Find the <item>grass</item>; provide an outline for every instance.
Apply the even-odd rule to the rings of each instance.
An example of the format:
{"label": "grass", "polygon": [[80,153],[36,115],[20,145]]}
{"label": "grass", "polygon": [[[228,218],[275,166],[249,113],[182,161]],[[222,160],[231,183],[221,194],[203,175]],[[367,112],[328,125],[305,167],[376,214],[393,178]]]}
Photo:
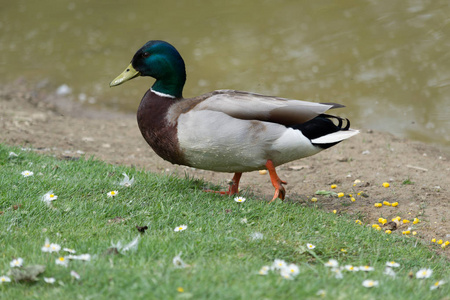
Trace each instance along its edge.
{"label": "grass", "polygon": [[[0,237],[1,244],[0,275],[6,275],[10,270],[9,262],[14,258],[24,258],[24,266],[39,264],[47,267],[36,282],[13,282],[0,284],[1,297],[5,299],[273,299],[316,299],[318,290],[326,291],[325,299],[438,299],[450,294],[450,283],[430,292],[430,286],[439,280],[449,281],[450,263],[444,257],[436,255],[415,238],[394,234],[388,235],[365,226],[356,225],[352,219],[297,204],[277,202],[269,205],[254,195],[243,195],[248,199],[239,205],[230,198],[202,192],[203,181],[159,175],[122,166],[115,166],[91,159],[64,161],[0,144]],[[45,253],[40,250],[46,238],[65,247],[77,250],[77,254],[89,253],[93,256],[90,262],[71,261],[68,268],[55,265],[55,261],[62,253]],[[300,274],[292,280],[286,280],[274,271],[265,276],[257,275],[262,266],[271,264],[277,258],[300,266]],[[332,258],[337,259],[340,264],[367,265],[375,267],[373,272],[343,272],[344,279],[336,279],[333,273],[322,264]],[[140,236],[137,250],[118,255],[108,251],[112,242],[127,243]],[[386,262],[394,260],[400,263],[395,279],[383,274]],[[414,273],[423,268],[433,268],[433,275],[428,279],[410,278],[409,273]],[[124,171],[137,181],[129,188],[118,185]],[[49,206],[39,199],[51,189],[59,198]],[[180,269],[173,266],[172,258],[181,252],[183,261],[190,267]],[[378,279],[380,286],[369,289],[362,286],[363,279]],[[180,232],[174,232],[174,228],[185,223],[189,228]],[[57,279],[52,286],[43,281],[43,276]],[[136,225],[150,227],[143,235],[138,232]],[[252,240],[251,235],[256,232],[263,233],[263,239]],[[72,269],[82,277],[77,281],[69,275]],[[20,174],[25,170],[34,171],[34,176],[24,177]],[[114,189],[120,193],[110,199],[105,195]],[[306,250],[306,243],[316,244],[315,250]],[[9,157],[10,150],[18,153],[19,157]]]}

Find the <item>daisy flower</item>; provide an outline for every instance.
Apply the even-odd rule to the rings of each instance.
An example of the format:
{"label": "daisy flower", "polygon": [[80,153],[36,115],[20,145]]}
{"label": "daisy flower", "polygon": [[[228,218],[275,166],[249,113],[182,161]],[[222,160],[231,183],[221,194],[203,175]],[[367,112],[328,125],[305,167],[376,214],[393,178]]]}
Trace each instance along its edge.
{"label": "daisy flower", "polygon": [[307,244],[307,248],[310,250],[314,249],[316,246],[312,244],[308,243]]}
{"label": "daisy flower", "polygon": [[59,265],[66,267],[68,266],[69,260],[64,257],[60,256],[62,257],[57,258],[55,261],[56,264]]}
{"label": "daisy flower", "polygon": [[287,268],[284,268],[280,270],[280,275],[284,278],[290,280],[292,280],[294,278]]}
{"label": "daisy flower", "polygon": [[51,244],[50,245],[50,251],[48,252],[59,252],[61,250],[61,246],[58,244],[53,243]]}
{"label": "daisy flower", "polygon": [[430,290],[434,290],[438,288],[442,285],[446,283],[445,281],[441,280],[439,281],[438,281],[430,287]]}
{"label": "daisy flower", "polygon": [[270,267],[268,266],[264,266],[259,270],[258,274],[261,275],[267,275],[270,269]]}
{"label": "daisy flower", "polygon": [[401,264],[394,262],[396,261],[388,261],[390,262],[386,262],[386,266],[389,267],[399,267],[400,265]]}
{"label": "daisy flower", "polygon": [[338,261],[334,259],[331,259],[327,262],[323,264],[328,267],[332,267],[335,268],[339,266],[339,265]]}
{"label": "daisy flower", "polygon": [[72,270],[71,270],[70,274],[74,279],[78,280],[80,279],[80,275],[76,272]]}
{"label": "daisy flower", "polygon": [[21,171],[21,175],[23,175],[23,177],[27,177],[32,176],[35,174],[31,171],[26,170],[22,172]]}
{"label": "daisy flower", "polygon": [[362,283],[363,286],[367,288],[376,287],[379,285],[378,281],[370,280],[364,280]]}
{"label": "daisy flower", "polygon": [[372,267],[365,265],[367,266],[361,266],[360,265],[359,270],[364,271],[373,271],[374,269],[374,267]]}
{"label": "daisy flower", "polygon": [[63,248],[63,251],[65,251],[72,254],[75,254],[77,252],[73,249],[67,248]]}
{"label": "daisy flower", "polygon": [[173,258],[173,264],[175,267],[176,268],[186,268],[188,266],[181,258],[181,256],[182,252],[181,252]]}
{"label": "daisy flower", "polygon": [[122,174],[124,177],[119,183],[119,185],[127,187],[130,187],[134,182],[134,178],[132,178],[130,179],[128,175],[126,173],[122,173]]}
{"label": "daisy flower", "polygon": [[428,269],[422,268],[424,269],[420,269],[416,274],[416,278],[421,279],[428,278],[432,275],[433,271],[434,270]]}
{"label": "daisy flower", "polygon": [[246,201],[246,198],[242,197],[238,197],[234,198],[234,201],[238,203],[242,203]]}
{"label": "daisy flower", "polygon": [[0,276],[0,284],[7,282],[11,282],[11,281],[10,277],[3,275],[4,276]]}
{"label": "daisy flower", "polygon": [[53,243],[50,243],[48,238],[46,238],[44,246],[40,249],[44,252],[48,252],[50,253],[55,252],[59,252],[61,248],[61,246],[57,244]]}
{"label": "daisy flower", "polygon": [[23,259],[21,258],[16,258],[18,259],[14,259],[10,262],[10,266],[11,268],[16,267],[22,267],[23,265]]}
{"label": "daisy flower", "polygon": [[91,255],[89,254],[82,254],[80,255],[70,255],[66,256],[66,259],[73,260],[79,260],[86,261],[90,261],[91,257]]}
{"label": "daisy flower", "polygon": [[394,270],[393,272],[393,269],[389,267],[386,267],[383,274],[388,275],[386,276],[390,276],[394,278],[396,277],[396,274]]}
{"label": "daisy flower", "polygon": [[340,269],[338,268],[332,268],[332,270],[331,270],[334,274],[335,272],[335,278],[338,279],[342,279],[343,277],[343,275]]}
{"label": "daisy flower", "polygon": [[48,192],[42,196],[41,200],[47,204],[50,204],[50,202],[55,200],[59,197],[54,194],[53,195],[53,191],[50,191]]}
{"label": "daisy flower", "polygon": [[118,193],[118,191],[111,191],[107,193],[107,196],[110,197],[115,197]]}
{"label": "daisy flower", "polygon": [[322,289],[320,290],[318,290],[316,294],[317,296],[324,297],[326,296],[326,291]]}
{"label": "daisy flower", "polygon": [[287,266],[286,262],[283,260],[279,259],[275,259],[273,263],[273,267],[278,270],[281,270]]}
{"label": "daisy flower", "polygon": [[49,278],[45,277],[43,278],[45,282],[51,284],[55,283],[56,279],[55,281],[55,278],[51,277]]}
{"label": "daisy flower", "polygon": [[348,271],[354,272],[359,271],[359,268],[357,267],[355,267],[351,265],[347,265],[343,267]]}
{"label": "daisy flower", "polygon": [[45,243],[43,247],[40,249],[44,252],[51,252],[50,247],[50,243],[48,238],[46,238]]}
{"label": "daisy flower", "polygon": [[250,235],[251,240],[260,240],[264,238],[262,237],[264,237],[262,233],[258,232],[255,232],[251,234]]}
{"label": "daisy flower", "polygon": [[295,276],[299,274],[299,267],[296,265],[294,264],[290,264],[288,265],[284,268],[284,272],[285,271],[291,275],[291,276]]}
{"label": "daisy flower", "polygon": [[187,229],[187,225],[179,225],[181,226],[177,226],[174,230],[176,232],[178,232],[183,231]]}

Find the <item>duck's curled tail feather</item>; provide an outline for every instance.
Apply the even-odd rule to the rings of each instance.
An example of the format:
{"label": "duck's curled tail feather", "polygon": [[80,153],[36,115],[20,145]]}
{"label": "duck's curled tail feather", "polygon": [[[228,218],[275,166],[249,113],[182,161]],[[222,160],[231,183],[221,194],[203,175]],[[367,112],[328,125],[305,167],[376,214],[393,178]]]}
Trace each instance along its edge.
{"label": "duck's curled tail feather", "polygon": [[[301,131],[303,135],[310,139],[312,144],[324,149],[331,147],[342,141],[359,133],[359,130],[350,129],[350,122],[348,119],[326,114],[320,114],[320,115],[311,120],[301,124],[292,125],[290,127]],[[337,124],[332,121],[337,120]]]}

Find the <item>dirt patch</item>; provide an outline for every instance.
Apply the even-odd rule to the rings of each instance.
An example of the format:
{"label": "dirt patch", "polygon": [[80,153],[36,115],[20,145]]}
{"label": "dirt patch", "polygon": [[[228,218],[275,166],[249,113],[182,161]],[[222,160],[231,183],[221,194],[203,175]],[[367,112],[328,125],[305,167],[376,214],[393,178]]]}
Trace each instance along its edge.
{"label": "dirt patch", "polygon": [[[403,225],[392,234],[398,234],[410,227],[415,216],[421,220],[411,231],[416,231],[418,235],[408,237],[424,239],[428,244],[432,238],[450,240],[449,178],[450,172],[449,153],[432,146],[395,137],[390,134],[363,130],[360,135],[309,158],[289,163],[278,168],[279,177],[287,181],[287,199],[300,202],[304,205],[315,205],[326,210],[350,214],[369,226],[382,217],[389,220],[397,216],[412,222]],[[0,143],[30,147],[37,152],[54,154],[59,157],[71,158],[83,155],[92,156],[113,164],[131,165],[157,173],[186,174],[220,185],[225,189],[231,174],[206,171],[173,165],[159,158],[148,146],[140,134],[134,115],[90,110],[46,90],[27,87],[26,83],[19,81],[12,85],[0,87]],[[271,199],[274,193],[268,174],[262,175],[258,171],[242,175],[241,190],[250,190],[265,199]],[[344,197],[316,195],[319,190],[345,193]],[[431,248],[450,257],[450,246],[443,250],[437,245],[430,244]],[[380,208],[375,208],[374,203],[399,202],[397,207],[384,205]],[[389,182],[390,188],[383,187],[383,182]],[[331,184],[337,184],[337,189],[331,189]],[[319,201],[311,202],[311,197],[316,197]],[[348,193],[356,199],[353,203]],[[364,196],[356,195],[362,191]],[[355,184],[355,180],[362,181]]]}

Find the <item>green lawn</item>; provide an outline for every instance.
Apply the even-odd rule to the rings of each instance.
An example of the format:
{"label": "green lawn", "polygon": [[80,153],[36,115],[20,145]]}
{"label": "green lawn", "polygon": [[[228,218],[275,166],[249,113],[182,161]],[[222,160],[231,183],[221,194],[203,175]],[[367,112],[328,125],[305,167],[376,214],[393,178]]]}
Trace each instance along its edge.
{"label": "green lawn", "polygon": [[[388,235],[367,226],[358,225],[350,218],[325,212],[317,208],[279,202],[268,204],[252,194],[243,195],[247,200],[240,205],[231,198],[203,192],[204,183],[196,180],[159,175],[122,166],[115,166],[91,159],[64,161],[0,144],[0,240],[1,246],[0,275],[8,275],[13,281],[0,283],[0,299],[271,299],[440,299],[450,294],[450,283],[445,284],[435,291],[429,288],[438,280],[450,281],[450,262],[443,257],[438,256],[416,239],[395,234]],[[34,282],[15,281],[11,273],[10,261],[19,257],[24,259],[22,274],[27,266],[44,265],[46,270]],[[90,261],[70,260],[68,268],[54,263],[59,257],[70,255],[62,250],[52,253],[41,251],[47,237],[51,243],[76,250],[77,254],[91,254]],[[300,273],[290,279],[283,278],[278,271],[271,271],[266,275],[258,275],[259,270],[266,265],[272,265],[274,259],[282,259],[299,267]],[[374,272],[341,270],[343,278],[339,280],[329,267],[323,265],[330,259],[337,259],[340,265],[373,266]],[[138,248],[120,253],[111,248],[113,243],[127,244],[139,236]],[[394,260],[399,263],[395,278],[383,274],[386,262]],[[118,185],[124,172],[136,180],[130,188]],[[430,278],[418,279],[414,276],[420,268],[429,268],[434,271]],[[50,190],[59,197],[49,205],[40,199]],[[171,260],[181,252],[181,259],[189,266],[177,269]],[[379,287],[366,288],[361,283],[367,279],[379,281]],[[149,226],[145,233],[139,233],[135,226]],[[52,284],[44,282],[43,277],[53,277],[56,281]],[[187,224],[187,230],[175,232],[175,227]],[[35,174],[26,178],[21,173],[27,169]],[[72,270],[80,275],[79,281],[69,274]],[[107,192],[118,191],[116,197],[108,197]],[[306,243],[315,245],[315,249],[307,250]],[[262,238],[254,238],[255,233],[262,233]],[[322,289],[326,296],[316,295]],[[8,155],[12,150],[18,157]]]}

